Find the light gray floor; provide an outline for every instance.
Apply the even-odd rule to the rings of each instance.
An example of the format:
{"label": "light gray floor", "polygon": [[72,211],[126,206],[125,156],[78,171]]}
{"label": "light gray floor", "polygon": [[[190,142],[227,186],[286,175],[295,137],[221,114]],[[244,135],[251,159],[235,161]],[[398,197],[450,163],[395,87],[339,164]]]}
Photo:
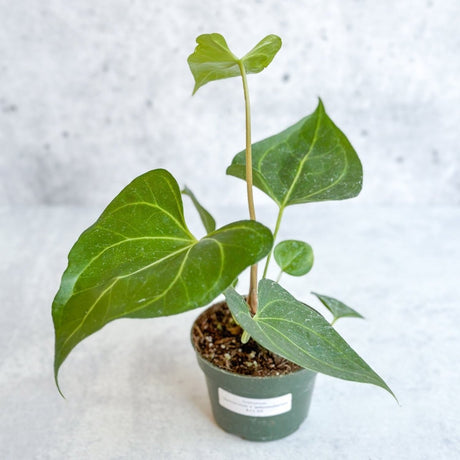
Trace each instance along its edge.
{"label": "light gray floor", "polygon": [[[375,207],[359,204],[334,203],[288,210],[281,237],[307,238],[315,250],[316,264],[310,275],[301,279],[285,279],[281,282],[297,296],[313,304],[312,290],[338,297],[361,312],[367,320],[342,320],[336,326],[360,354],[384,377],[399,398],[400,406],[379,388],[319,376],[310,415],[300,430],[287,439],[265,444],[251,443],[222,432],[212,420],[204,382],[188,340],[189,328],[198,311],[174,317],[150,320],[119,320],[79,345],[62,368],[61,381],[67,400],[62,400],[55,388],[52,375],[53,335],[50,306],[66,261],[66,254],[79,233],[95,219],[98,211],[92,208],[0,208],[0,459],[249,459],[258,458],[285,459],[460,459],[459,412],[459,347],[460,209],[453,207]],[[227,208],[218,217],[222,225],[245,211]],[[272,212],[264,208],[259,214],[266,223],[272,222]]]}

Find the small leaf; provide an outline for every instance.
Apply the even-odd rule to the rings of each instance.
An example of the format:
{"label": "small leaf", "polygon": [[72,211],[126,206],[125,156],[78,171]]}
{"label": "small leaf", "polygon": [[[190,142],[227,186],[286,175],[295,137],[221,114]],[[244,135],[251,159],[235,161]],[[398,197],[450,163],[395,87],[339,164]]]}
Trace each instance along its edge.
{"label": "small leaf", "polygon": [[205,305],[211,301],[233,282],[242,270],[255,263],[267,254],[273,243],[271,232],[264,226],[254,221],[235,222],[212,232],[198,242],[185,225],[180,191],[176,181],[166,170],[157,169],[139,176],[115,197],[96,222],[83,233],[70,251],[68,267],[63,275],[60,288],[53,302],[53,317],[56,336],[55,349],[55,371],[56,383],[59,368],[72,349],[80,342],[109,322],[119,318],[146,318],[176,314]]}
{"label": "small leaf", "polygon": [[211,215],[200,203],[196,198],[194,194],[188,187],[184,186],[184,188],[181,193],[189,196],[198,212],[202,222],[207,232],[209,233],[215,230],[216,226],[215,219]]}
{"label": "small leaf", "polygon": [[241,70],[240,65],[243,65],[246,73],[259,73],[270,63],[281,46],[281,39],[274,35],[269,35],[262,40],[248,53],[244,57],[240,59],[231,52],[223,36],[217,33],[199,35],[196,40],[197,45],[194,51],[188,58],[188,63],[195,80],[195,84],[193,94],[202,86],[211,81],[239,76],[241,75]]}
{"label": "small leaf", "polygon": [[[358,156],[346,137],[326,114],[323,104],[320,100],[316,111],[280,133],[253,144],[252,148],[254,184],[274,200],[281,209],[294,204],[330,200],[340,200],[357,196],[362,189],[362,167]],[[231,165],[226,169],[228,174],[245,180],[245,152],[240,152],[234,158]]]}
{"label": "small leaf", "polygon": [[275,282],[263,278],[259,284],[259,306],[256,315],[252,318],[245,300],[232,288],[228,288],[225,292],[227,303],[237,321],[252,338],[265,348],[305,368],[342,379],[373,384],[381,387],[393,394],[386,384],[357,354],[334,329],[323,316],[296,299]]}
{"label": "small leaf", "polygon": [[351,317],[364,318],[360,313],[336,299],[331,297],[312,292],[332,314],[333,316],[333,324],[340,318],[347,317]]}
{"label": "small leaf", "polygon": [[274,257],[277,263],[283,272],[287,273],[293,276],[300,276],[304,275],[310,271],[313,265],[314,257],[312,248],[308,243],[297,240],[286,240],[277,244],[274,250]]}
{"label": "small leaf", "polygon": [[194,51],[188,58],[188,63],[195,80],[195,84],[193,94],[202,86],[211,81],[233,77],[240,75],[240,69],[238,65],[238,59],[230,50],[223,36],[216,33],[206,34],[198,36],[196,40],[197,45]]}
{"label": "small leaf", "polygon": [[281,38],[273,34],[265,37],[249,52],[242,58],[246,73],[251,74],[259,73],[260,72],[269,65],[281,47],[282,43]]}

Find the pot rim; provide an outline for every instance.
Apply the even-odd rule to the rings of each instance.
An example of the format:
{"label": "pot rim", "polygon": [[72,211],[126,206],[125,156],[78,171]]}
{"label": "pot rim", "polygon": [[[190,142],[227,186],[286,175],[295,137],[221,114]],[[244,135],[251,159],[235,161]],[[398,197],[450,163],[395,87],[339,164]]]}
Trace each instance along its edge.
{"label": "pot rim", "polygon": [[310,373],[315,375],[318,373],[306,368],[299,369],[290,373],[277,375],[259,376],[241,374],[224,369],[220,368],[203,357],[199,351],[195,348],[192,341],[193,347],[199,360],[214,370],[226,375],[232,376],[232,377],[250,380],[281,380],[285,378],[291,378],[300,374],[306,374]]}
{"label": "pot rim", "polygon": [[216,302],[210,305],[202,312],[197,317],[193,322],[190,332],[190,341],[199,361],[208,366],[214,370],[227,375],[237,378],[245,379],[262,380],[276,379],[291,378],[296,375],[309,373],[317,375],[317,372],[306,368],[302,368],[294,371],[287,374],[260,376],[249,375],[241,374],[224,369],[220,368],[210,361],[203,357],[200,351],[195,346],[193,339],[193,331],[195,323],[198,318],[202,314],[208,309],[217,304],[225,303],[225,300],[220,302]]}

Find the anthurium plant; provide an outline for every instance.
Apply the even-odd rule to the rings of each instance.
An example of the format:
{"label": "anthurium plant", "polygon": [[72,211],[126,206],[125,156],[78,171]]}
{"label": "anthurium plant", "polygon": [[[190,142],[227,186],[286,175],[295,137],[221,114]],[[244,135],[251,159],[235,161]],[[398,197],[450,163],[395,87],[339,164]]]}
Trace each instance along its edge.
{"label": "anthurium plant", "polygon": [[[68,263],[52,308],[55,331],[55,357],[54,368],[56,383],[61,365],[75,346],[108,323],[119,318],[149,318],[176,314],[207,305],[222,292],[236,322],[244,329],[241,339],[244,344],[251,337],[260,345],[302,367],[342,379],[370,383],[391,391],[385,382],[358,355],[317,310],[295,298],[278,283],[281,273],[299,277],[307,274],[313,266],[313,250],[308,243],[298,240],[276,241],[284,211],[288,206],[327,200],[343,200],[358,195],[362,186],[362,165],[355,151],[346,137],[328,116],[321,101],[312,113],[279,133],[253,144],[251,140],[251,114],[247,75],[258,73],[270,64],[281,46],[281,39],[274,35],[267,36],[240,59],[231,52],[223,36],[213,33],[198,36],[196,48],[187,60],[195,81],[194,93],[208,82],[234,77],[241,77],[245,103],[246,149],[236,155],[227,169],[227,174],[246,181],[249,219],[233,222],[216,229],[215,220],[188,188],[181,189],[172,175],[164,169],[154,169],[136,178],[117,195],[93,225],[84,231],[70,251]],[[268,195],[278,208],[278,216],[272,231],[256,220],[253,185]],[[197,209],[207,233],[202,239],[196,239],[185,223],[182,195],[188,196]],[[359,313],[338,300],[322,294],[314,294],[333,315],[332,323],[342,317],[362,317]],[[239,294],[234,287],[234,280],[249,266],[251,271],[249,293]],[[268,266],[274,257],[280,271],[277,281],[267,279]],[[264,259],[265,263],[260,277],[257,263]]]}

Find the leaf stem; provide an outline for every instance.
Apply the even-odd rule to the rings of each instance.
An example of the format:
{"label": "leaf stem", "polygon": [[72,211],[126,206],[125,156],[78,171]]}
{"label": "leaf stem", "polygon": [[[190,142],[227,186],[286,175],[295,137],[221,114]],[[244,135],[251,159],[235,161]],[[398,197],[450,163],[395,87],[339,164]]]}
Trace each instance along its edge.
{"label": "leaf stem", "polygon": [[[242,60],[238,60],[238,64],[241,73],[243,86],[245,105],[246,156],[246,174],[247,196],[250,220],[256,220],[253,192],[252,158],[251,127],[251,121],[250,100],[246,72]],[[253,315],[257,312],[257,264],[251,266],[250,273],[250,284],[248,298],[248,304]]]}
{"label": "leaf stem", "polygon": [[282,218],[284,210],[284,208],[280,207],[273,235],[274,239],[274,244],[267,257],[265,266],[263,274],[263,278],[266,278],[268,268],[274,248],[274,247]]}

